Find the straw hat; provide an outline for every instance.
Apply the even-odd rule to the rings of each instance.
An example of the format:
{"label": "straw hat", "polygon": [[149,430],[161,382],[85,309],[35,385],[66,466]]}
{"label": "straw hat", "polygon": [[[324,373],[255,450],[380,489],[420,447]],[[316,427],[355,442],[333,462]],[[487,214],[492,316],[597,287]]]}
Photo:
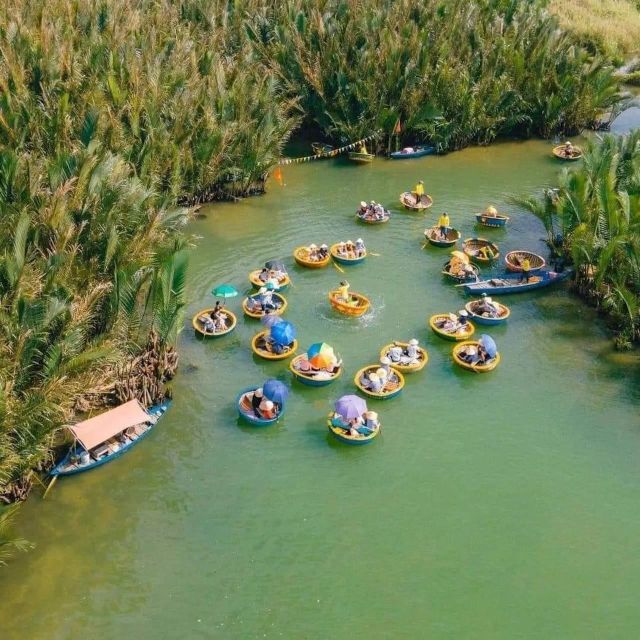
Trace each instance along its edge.
{"label": "straw hat", "polygon": [[254,395],[259,398],[262,397],[263,397],[263,390],[262,388],[258,388],[254,391]]}
{"label": "straw hat", "polygon": [[326,244],[322,244],[320,248],[323,249],[327,249],[328,247],[328,245]]}
{"label": "straw hat", "polygon": [[356,243],[363,243],[363,242],[362,238],[358,238],[356,241]]}
{"label": "straw hat", "polygon": [[369,374],[369,379],[372,381],[377,381],[379,380],[379,376],[374,372],[373,372]]}
{"label": "straw hat", "polygon": [[489,303],[493,303],[492,298],[487,296],[485,299],[486,302]]}
{"label": "straw hat", "polygon": [[460,317],[466,317],[468,316],[468,312],[467,311],[463,309],[458,312]]}
{"label": "straw hat", "polygon": [[378,418],[378,414],[374,411],[368,411],[364,414],[366,419],[376,420]]}
{"label": "straw hat", "polygon": [[272,401],[268,400],[265,403],[265,409],[269,410],[273,409],[274,405],[274,404]]}
{"label": "straw hat", "polygon": [[420,343],[419,342],[417,339],[413,338],[409,341],[409,345],[416,346]]}
{"label": "straw hat", "polygon": [[477,347],[473,345],[471,345],[467,347],[467,353],[470,355],[476,355],[478,352]]}
{"label": "straw hat", "polygon": [[450,319],[455,321],[457,318],[457,316],[453,313],[448,313],[449,319]]}
{"label": "straw hat", "polygon": [[267,292],[267,288],[265,287],[261,287],[258,291],[258,293],[262,294]]}
{"label": "straw hat", "polygon": [[347,242],[347,244],[352,244],[350,245],[354,244],[352,240],[349,239]]}
{"label": "straw hat", "polygon": [[390,359],[386,356],[384,356],[380,358],[380,363],[384,365],[390,365],[391,363]]}
{"label": "straw hat", "polygon": [[367,205],[365,201],[361,201],[360,204],[361,207],[366,207]]}
{"label": "straw hat", "polygon": [[381,368],[380,368],[376,370],[375,374],[378,378],[382,378],[386,377],[386,373],[385,369]]}
{"label": "straw hat", "polygon": [[308,247],[311,249],[316,249],[318,248],[316,244],[312,244]]}
{"label": "straw hat", "polygon": [[485,213],[493,215],[496,215],[497,213],[497,209],[493,206],[488,206],[485,212]]}
{"label": "straw hat", "polygon": [[419,180],[419,184],[424,184],[424,181],[423,180]]}

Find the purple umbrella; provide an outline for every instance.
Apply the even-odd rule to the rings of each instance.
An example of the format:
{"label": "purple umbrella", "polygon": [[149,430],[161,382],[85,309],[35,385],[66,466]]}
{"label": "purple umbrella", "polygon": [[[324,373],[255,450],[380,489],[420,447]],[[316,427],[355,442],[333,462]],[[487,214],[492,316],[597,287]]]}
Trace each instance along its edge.
{"label": "purple umbrella", "polygon": [[356,418],[367,412],[367,404],[363,399],[355,395],[345,395],[336,401],[335,408],[336,413],[343,417],[344,419],[348,420]]}
{"label": "purple umbrella", "polygon": [[271,328],[270,335],[274,342],[281,345],[288,345],[292,343],[296,336],[296,329],[288,320],[274,324]]}
{"label": "purple umbrella", "polygon": [[491,337],[486,334],[482,334],[479,341],[482,345],[486,351],[490,358],[494,358],[497,353],[497,346],[495,342]]}
{"label": "purple umbrella", "polygon": [[273,314],[265,314],[261,319],[261,323],[267,327],[270,328],[279,323],[284,321],[279,315]]}
{"label": "purple umbrella", "polygon": [[285,384],[276,379],[268,379],[263,385],[263,393],[266,398],[278,404],[283,405],[289,394],[289,390]]}

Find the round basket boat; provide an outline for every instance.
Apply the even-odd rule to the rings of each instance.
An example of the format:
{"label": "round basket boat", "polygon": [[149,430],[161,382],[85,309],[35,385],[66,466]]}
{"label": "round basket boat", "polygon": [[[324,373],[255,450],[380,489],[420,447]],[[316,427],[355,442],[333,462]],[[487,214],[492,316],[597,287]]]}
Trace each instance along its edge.
{"label": "round basket boat", "polygon": [[433,200],[431,196],[424,194],[420,197],[419,201],[416,200],[416,196],[412,193],[407,191],[402,193],[399,198],[400,202],[404,207],[406,209],[414,211],[421,211],[430,208],[433,204]]}
{"label": "round basket boat", "polygon": [[286,298],[282,294],[273,292],[273,298],[280,301],[280,306],[274,310],[270,311],[269,314],[263,310],[258,312],[250,310],[247,306],[248,298],[245,298],[242,303],[243,313],[250,318],[259,319],[266,315],[278,315],[282,315],[286,309],[288,305]]}
{"label": "round basket boat", "polygon": [[351,445],[364,445],[369,443],[377,437],[381,431],[382,425],[378,424],[377,428],[368,435],[360,434],[356,436],[350,435],[349,430],[333,423],[337,415],[333,412],[329,414],[327,421],[327,426],[329,430],[337,439],[346,444]]}
{"label": "round basket boat", "polygon": [[566,154],[564,147],[564,145],[558,145],[552,149],[552,154],[557,158],[564,161],[576,161],[582,158],[583,152],[580,147],[574,146],[571,154]]}
{"label": "round basket boat", "polygon": [[477,223],[486,227],[494,228],[505,227],[510,218],[507,216],[495,213],[495,214],[490,215],[486,213],[479,213],[475,215]]}
{"label": "round basket boat", "polygon": [[355,317],[362,316],[370,308],[370,302],[368,298],[362,294],[354,292],[349,292],[350,302],[345,302],[339,299],[338,300],[339,290],[334,290],[329,292],[328,297],[331,305],[335,310],[344,315]]}
{"label": "round basket boat", "polygon": [[356,258],[351,258],[344,256],[338,254],[338,247],[340,243],[336,243],[331,246],[330,251],[331,256],[337,263],[345,265],[353,265],[361,263],[366,259],[367,255],[366,248],[364,255]]}
{"label": "round basket boat", "polygon": [[263,342],[267,344],[266,340],[269,335],[269,331],[264,331],[257,334],[252,338],[251,345],[252,351],[258,356],[267,360],[283,360],[293,356],[298,347],[298,341],[294,339],[294,341],[289,345],[285,347],[283,353],[278,354],[269,349],[258,346]]}
{"label": "round basket boat", "polygon": [[[417,361],[413,363],[407,362],[393,363],[393,368],[404,374],[418,372],[424,368],[428,361],[428,352],[423,347],[418,347],[418,357]],[[395,341],[397,342],[386,345],[380,350],[380,357],[389,357],[389,353],[392,348],[397,346],[405,349],[410,345],[406,342]]]}
{"label": "round basket boat", "polygon": [[331,255],[329,254],[324,258],[320,260],[309,260],[309,251],[308,247],[303,246],[295,249],[293,253],[293,256],[297,264],[310,269],[318,269],[326,267],[329,263],[331,259]]}
{"label": "round basket boat", "polygon": [[362,378],[365,374],[377,371],[381,364],[373,364],[362,368],[356,374],[354,378],[354,383],[359,390],[364,394],[372,398],[384,400],[394,398],[400,394],[405,384],[405,380],[403,374],[394,367],[391,367],[391,373],[390,378],[381,392],[374,392],[363,385]]}
{"label": "round basket boat", "polygon": [[371,163],[374,159],[376,155],[368,153],[357,151],[352,151],[348,153],[348,159],[354,162],[362,164]]}
{"label": "round basket boat", "polygon": [[472,273],[462,276],[451,273],[450,269],[451,265],[449,261],[445,263],[443,269],[442,274],[447,277],[459,283],[472,282],[476,281],[478,278],[480,273],[480,269],[475,265],[470,265]]}
{"label": "round basket boat", "polygon": [[210,308],[199,311],[192,319],[192,325],[197,334],[209,338],[217,338],[225,335],[231,332],[236,328],[237,322],[237,318],[235,314],[226,309],[223,312],[231,322],[226,329],[221,331],[209,332],[204,329],[204,324],[198,319],[204,315],[209,315],[214,309]]}
{"label": "round basket boat", "polygon": [[[499,258],[499,250],[496,244],[488,240],[481,238],[469,238],[464,241],[462,247],[464,253],[472,259],[483,264],[488,264]],[[491,255],[488,257],[483,257],[483,251],[487,250]]]}
{"label": "round basket boat", "polygon": [[465,348],[472,345],[477,347],[480,345],[479,341],[468,340],[455,345],[452,351],[452,356],[455,363],[462,368],[479,373],[489,372],[496,368],[500,362],[500,353],[498,352],[494,358],[485,364],[479,364],[473,365],[467,362],[460,357],[459,353]]}
{"label": "round basket boat", "polygon": [[378,225],[383,224],[388,222],[390,218],[390,212],[385,209],[384,212],[383,217],[380,219],[375,218],[361,215],[362,214],[356,213],[357,219],[361,222],[367,224],[374,225]]}
{"label": "round basket boat", "polygon": [[[262,269],[257,269],[249,273],[249,280],[254,286],[259,288],[265,286],[266,283],[260,280],[259,275]],[[279,289],[283,290],[290,285],[290,281],[288,274],[284,274],[284,276],[278,280]]]}
{"label": "round basket boat", "polygon": [[442,239],[440,232],[439,227],[427,228],[424,233],[425,237],[431,245],[438,247],[451,247],[455,245],[461,236],[460,232],[452,228],[448,228],[446,238]]}
{"label": "round basket boat", "polygon": [[498,315],[495,317],[484,315],[480,311],[479,306],[483,301],[479,299],[468,302],[465,306],[465,308],[475,323],[485,325],[497,325],[505,323],[510,316],[510,310],[507,306],[496,301],[492,301],[492,303],[498,310]]}
{"label": "round basket boat", "polygon": [[534,253],[522,250],[512,251],[506,254],[505,257],[506,268],[510,271],[515,272],[522,272],[522,262],[526,259],[528,259],[530,263],[530,271],[532,272],[542,269],[546,264],[544,258]]}
{"label": "round basket boat", "polygon": [[438,321],[449,319],[449,314],[435,314],[429,318],[429,325],[434,333],[447,340],[452,341],[457,341],[468,340],[473,335],[475,328],[471,322],[467,322],[466,325],[454,333],[448,332],[438,326]]}
{"label": "round basket boat", "polygon": [[280,417],[284,414],[285,409],[284,405],[280,407],[280,409],[275,417],[268,419],[256,416],[251,405],[250,395],[258,388],[258,386],[254,386],[245,389],[236,397],[236,404],[239,416],[241,418],[253,426],[267,426],[273,424],[278,421]]}
{"label": "round basket boat", "polygon": [[326,371],[314,372],[308,372],[302,371],[296,367],[302,360],[306,358],[306,354],[302,354],[295,357],[289,364],[289,368],[296,380],[305,385],[318,387],[325,386],[330,384],[340,377],[343,367],[341,366],[337,368],[337,370],[330,374]]}

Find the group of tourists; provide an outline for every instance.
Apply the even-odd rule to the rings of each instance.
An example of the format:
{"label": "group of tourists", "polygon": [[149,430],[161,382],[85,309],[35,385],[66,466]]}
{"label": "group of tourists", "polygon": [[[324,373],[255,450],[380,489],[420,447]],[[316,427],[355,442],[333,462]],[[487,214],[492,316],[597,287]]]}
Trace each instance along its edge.
{"label": "group of tourists", "polygon": [[445,333],[452,335],[461,334],[465,334],[468,329],[468,313],[465,309],[461,309],[457,314],[451,313],[439,319],[435,320],[436,327]]}
{"label": "group of tourists", "polygon": [[293,343],[285,345],[278,342],[265,332],[256,339],[255,345],[257,349],[278,355],[281,355],[289,352]]}
{"label": "group of tourists", "polygon": [[457,255],[453,255],[447,264],[448,270],[451,275],[456,278],[462,280],[478,279],[477,271],[464,256],[464,254],[461,256]]}
{"label": "group of tourists", "polygon": [[246,306],[249,311],[253,313],[271,313],[277,310],[283,304],[281,299],[274,297],[273,287],[264,286],[260,288],[257,293],[247,298]]}
{"label": "group of tourists", "polygon": [[419,346],[419,341],[413,337],[406,346],[404,346],[394,341],[393,346],[388,350],[386,356],[391,362],[392,365],[396,364],[409,366],[417,363],[421,360],[423,356]]}
{"label": "group of tourists", "polygon": [[459,357],[467,363],[474,366],[479,365],[487,365],[496,357],[490,355],[486,348],[481,341],[479,341],[464,346],[458,353]]}
{"label": "group of tourists", "polygon": [[279,405],[268,399],[264,395],[262,388],[258,388],[250,394],[251,407],[256,417],[267,420],[275,418],[277,416],[280,409]]}
{"label": "group of tourists", "polygon": [[355,243],[351,240],[344,242],[339,242],[336,247],[335,251],[338,256],[348,259],[355,259],[363,257],[366,255],[366,247],[362,238],[358,238]]}
{"label": "group of tourists", "polygon": [[480,300],[475,302],[471,308],[475,314],[490,318],[498,318],[501,314],[501,306],[492,300],[493,299],[483,292]]}
{"label": "group of tourists", "polygon": [[287,277],[287,272],[282,269],[271,269],[265,266],[260,271],[257,278],[265,285],[269,284],[276,290],[280,287]]}
{"label": "group of tourists", "polygon": [[308,357],[301,357],[293,361],[293,367],[305,376],[314,378],[317,380],[324,380],[336,377],[337,374],[342,365],[342,360],[335,353],[324,366],[315,366]]}
{"label": "group of tourists", "polygon": [[380,367],[375,370],[370,369],[363,373],[360,381],[363,387],[374,393],[382,393],[390,391],[396,388],[399,381],[398,377],[395,371],[392,367],[392,362],[389,357],[383,356],[380,360]]}
{"label": "group of tourists", "polygon": [[344,430],[350,437],[369,436],[380,426],[377,413],[369,410],[361,415],[349,420],[346,419],[337,413],[333,414],[331,422],[334,427],[338,427]]}
{"label": "group of tourists", "polygon": [[361,201],[357,211],[357,215],[360,219],[378,221],[384,220],[389,214],[381,204],[371,201],[368,205],[365,201]]}
{"label": "group of tourists", "polygon": [[327,259],[329,255],[329,248],[327,244],[321,244],[319,247],[315,244],[310,244],[306,249],[306,259],[311,262],[321,262]]}
{"label": "group of tourists", "polygon": [[199,319],[203,326],[204,331],[207,333],[218,333],[224,331],[228,328],[228,316],[225,311],[225,304],[217,300],[215,306],[210,312],[202,314]]}

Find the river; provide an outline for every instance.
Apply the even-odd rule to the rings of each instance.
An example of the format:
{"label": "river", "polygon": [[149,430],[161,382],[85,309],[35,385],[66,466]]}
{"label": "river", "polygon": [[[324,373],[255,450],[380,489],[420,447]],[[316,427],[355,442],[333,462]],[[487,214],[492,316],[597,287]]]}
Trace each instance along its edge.
{"label": "river", "polygon": [[[23,508],[19,531],[38,546],[0,571],[0,636],[3,640],[149,638],[336,638],[473,638],[635,638],[640,622],[636,594],[640,586],[640,511],[639,365],[633,357],[614,353],[602,320],[563,288],[507,298],[513,312],[508,326],[491,331],[503,356],[501,366],[489,375],[475,375],[452,366],[449,344],[431,333],[425,321],[433,313],[461,309],[465,298],[439,275],[446,251],[422,247],[422,231],[445,208],[465,238],[477,233],[473,213],[491,203],[512,216],[508,231],[486,231],[505,251],[519,247],[545,252],[541,222],[513,205],[510,199],[551,185],[560,165],[550,156],[547,141],[502,143],[414,161],[376,160],[372,166],[356,167],[338,159],[283,168],[285,187],[272,183],[266,196],[208,207],[191,228],[200,238],[191,263],[189,316],[211,303],[210,289],[226,281],[247,292],[247,272],[271,258],[285,258],[292,271],[287,318],[297,325],[303,348],[318,339],[331,343],[343,356],[347,374],[331,386],[315,390],[294,384],[286,416],[277,426],[260,430],[238,424],[233,399],[240,388],[274,375],[291,384],[286,364],[255,360],[248,342],[261,325],[241,318],[236,332],[206,344],[194,338],[188,319],[180,339],[181,371],[173,383],[174,405],[152,435],[120,460],[89,473],[61,480],[45,502],[35,495]],[[424,372],[410,376],[400,398],[376,405],[384,424],[384,433],[368,447],[348,448],[330,438],[323,420],[334,399],[353,390],[352,375],[392,339],[420,338],[431,358]],[[316,272],[294,266],[290,252],[299,244],[360,237],[377,254],[346,274],[354,290],[369,294],[375,311],[358,321],[334,315],[325,295],[343,276],[332,266]],[[436,204],[426,216],[399,213],[396,196],[422,177]],[[379,227],[357,225],[352,212],[360,199],[377,199],[395,210],[390,224]],[[240,297],[229,304],[239,310]]]}

